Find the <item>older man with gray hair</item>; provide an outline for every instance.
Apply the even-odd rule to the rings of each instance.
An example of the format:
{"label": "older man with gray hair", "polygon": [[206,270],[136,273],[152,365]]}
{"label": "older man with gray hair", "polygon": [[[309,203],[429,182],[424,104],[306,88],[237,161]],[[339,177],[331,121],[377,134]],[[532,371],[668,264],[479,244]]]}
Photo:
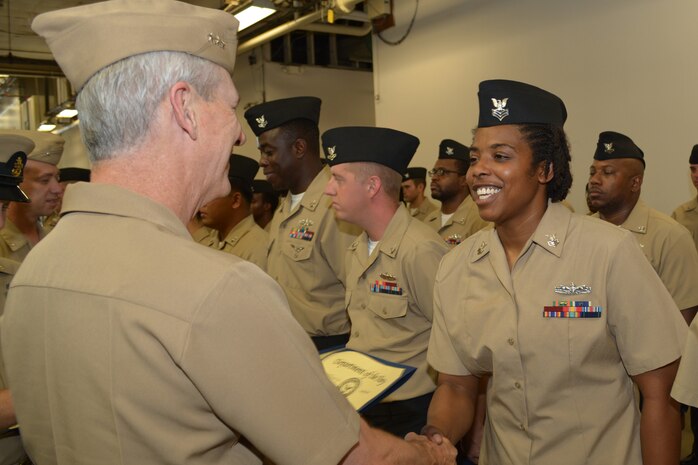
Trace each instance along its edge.
{"label": "older man with gray hair", "polygon": [[420,436],[406,442],[369,428],[325,376],[313,344],[291,315],[282,290],[258,268],[233,256],[204,248],[192,241],[184,226],[202,205],[229,192],[227,166],[232,147],[245,141],[235,110],[239,99],[230,74],[234,67],[237,21],[225,12],[170,0],[115,0],[41,14],[31,27],[46,39],[57,61],[79,93],[76,103],[81,115],[81,131],[92,160],[92,183],[71,185],[66,191],[62,219],[50,235],[29,254],[11,286],[1,333],[9,383],[27,451],[35,464],[254,464],[260,461],[245,444],[251,443],[277,464],[453,463],[452,447],[434,447]]}

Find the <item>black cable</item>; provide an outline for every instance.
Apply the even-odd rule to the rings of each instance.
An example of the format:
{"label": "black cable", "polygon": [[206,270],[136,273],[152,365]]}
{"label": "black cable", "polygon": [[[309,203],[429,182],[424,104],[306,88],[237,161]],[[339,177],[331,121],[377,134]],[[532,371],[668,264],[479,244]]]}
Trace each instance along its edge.
{"label": "black cable", "polygon": [[377,35],[379,39],[383,42],[388,45],[396,46],[399,45],[407,38],[411,31],[416,19],[418,8],[419,0],[415,0],[415,8],[413,16],[407,29],[405,33],[401,38],[396,41],[390,41],[386,39],[379,32]]}

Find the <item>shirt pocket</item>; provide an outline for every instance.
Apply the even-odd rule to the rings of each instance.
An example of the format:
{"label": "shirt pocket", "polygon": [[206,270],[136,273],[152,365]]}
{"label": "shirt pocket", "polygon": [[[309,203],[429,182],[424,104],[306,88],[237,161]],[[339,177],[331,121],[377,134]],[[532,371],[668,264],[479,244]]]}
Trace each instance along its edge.
{"label": "shirt pocket", "polygon": [[293,240],[283,243],[282,252],[287,258],[297,262],[302,262],[308,260],[312,253],[314,243],[300,240]]}
{"label": "shirt pocket", "polygon": [[368,302],[368,308],[377,316],[383,319],[389,319],[400,318],[406,316],[408,307],[408,298],[404,295],[388,295],[376,293],[371,293]]}

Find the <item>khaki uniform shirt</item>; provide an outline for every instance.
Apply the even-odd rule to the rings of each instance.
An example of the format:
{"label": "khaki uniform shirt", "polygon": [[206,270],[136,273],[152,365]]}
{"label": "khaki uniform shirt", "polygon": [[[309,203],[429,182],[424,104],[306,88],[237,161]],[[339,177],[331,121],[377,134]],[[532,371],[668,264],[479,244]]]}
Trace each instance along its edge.
{"label": "khaki uniform shirt", "polygon": [[469,195],[459,206],[450,219],[442,227],[441,222],[442,217],[440,210],[433,212],[425,218],[425,223],[434,229],[450,247],[454,247],[478,231],[488,226],[489,223],[481,219],[478,209],[472,198]]}
{"label": "khaki uniform shirt", "polygon": [[[22,262],[32,248],[32,247],[24,235],[14,224],[11,220],[6,219],[4,227],[0,231],[0,257],[8,258],[18,262]],[[39,229],[39,236],[41,240],[46,235],[46,231],[40,225],[36,225]]]}
{"label": "khaki uniform shirt", "polygon": [[12,283],[2,326],[2,342],[8,376],[26,449],[40,464],[256,464],[261,462],[237,439],[240,433],[276,463],[325,465],[337,463],[358,440],[359,417],[336,388],[330,384],[321,366],[314,345],[292,317],[280,288],[260,269],[236,257],[204,248],[192,241],[186,228],[169,209],[144,197],[115,186],[87,183],[67,187],[62,219],[23,264]]}
{"label": "khaki uniform shirt", "polygon": [[368,250],[368,238],[365,232],[351,245],[347,259],[347,307],[352,326],[348,347],[389,361],[413,366],[418,369],[407,382],[393,393],[386,397],[385,401],[405,400],[432,392],[435,388],[435,384],[427,372],[426,353],[432,318],[433,290],[434,280],[439,262],[448,249],[434,232],[420,221],[411,218],[405,207],[400,206],[393,217],[382,238],[369,257]]}
{"label": "khaki uniform shirt", "polygon": [[212,231],[217,233],[214,229],[204,226],[202,226],[194,232],[191,236],[195,242],[208,246],[210,246],[211,239],[210,238]]}
{"label": "khaki uniform shirt", "polygon": [[255,223],[252,215],[248,215],[233,228],[223,241],[218,241],[218,231],[212,230],[209,236],[209,247],[232,254],[257,265],[263,270],[266,270],[269,235]]}
{"label": "khaki uniform shirt", "polygon": [[429,214],[436,211],[438,212],[440,209],[439,205],[438,205],[429,198],[425,197],[423,202],[419,207],[413,208],[409,205],[409,211],[411,216],[421,221],[425,221]]}
{"label": "khaki uniform shirt", "polygon": [[[12,465],[18,463],[26,459],[26,454],[22,446],[21,439],[18,435],[0,434],[0,465]],[[14,261],[9,259],[0,257],[0,316],[3,314],[4,307],[8,289],[11,281],[19,268],[20,263]],[[0,351],[0,391],[8,388],[7,384],[5,380],[5,373],[1,350]]]}
{"label": "khaki uniform shirt", "polygon": [[690,327],[679,368],[678,373],[673,385],[671,395],[679,402],[698,408],[698,318],[694,318]]}
{"label": "khaki uniform shirt", "polygon": [[284,289],[294,316],[310,336],[323,336],[345,334],[349,332],[349,323],[344,303],[345,293],[345,257],[347,248],[361,232],[359,228],[337,220],[331,207],[331,198],[322,193],[330,177],[329,167],[324,167],[309,186],[300,203],[292,211],[290,194],[282,201],[271,222],[270,244],[267,267],[267,271]]}
{"label": "khaki uniform shirt", "polygon": [[[679,358],[688,328],[667,291],[639,249],[631,234],[603,221],[571,213],[561,204],[551,204],[511,270],[496,230],[482,230],[443,258],[435,281],[434,318],[427,361],[440,372],[455,375],[491,375],[487,391],[487,417],[480,461],[481,465],[548,465],[571,464],[606,465],[642,465],[638,413],[631,377],[666,365]],[[596,318],[560,318],[560,313],[545,314],[545,306],[563,305],[565,301],[594,306]]]}
{"label": "khaki uniform shirt", "polygon": [[[684,310],[698,305],[698,252],[687,230],[668,216],[647,206],[639,200],[621,227],[634,233],[633,235],[638,241],[645,255],[673,298],[678,308]],[[598,217],[598,213],[593,216]]]}
{"label": "khaki uniform shirt", "polygon": [[694,198],[675,209],[671,216],[674,219],[679,223],[688,229],[692,237],[696,247],[698,250],[698,198]]}

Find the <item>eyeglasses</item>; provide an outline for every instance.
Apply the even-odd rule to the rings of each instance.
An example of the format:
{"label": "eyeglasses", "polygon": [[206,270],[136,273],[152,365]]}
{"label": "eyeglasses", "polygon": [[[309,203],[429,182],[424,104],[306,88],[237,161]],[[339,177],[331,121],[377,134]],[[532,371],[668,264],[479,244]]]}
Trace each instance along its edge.
{"label": "eyeglasses", "polygon": [[461,173],[460,171],[444,169],[445,168],[436,168],[438,169],[433,169],[429,171],[428,172],[429,176],[433,177],[436,176],[442,177],[447,174],[454,173],[460,176],[464,175],[466,173]]}

